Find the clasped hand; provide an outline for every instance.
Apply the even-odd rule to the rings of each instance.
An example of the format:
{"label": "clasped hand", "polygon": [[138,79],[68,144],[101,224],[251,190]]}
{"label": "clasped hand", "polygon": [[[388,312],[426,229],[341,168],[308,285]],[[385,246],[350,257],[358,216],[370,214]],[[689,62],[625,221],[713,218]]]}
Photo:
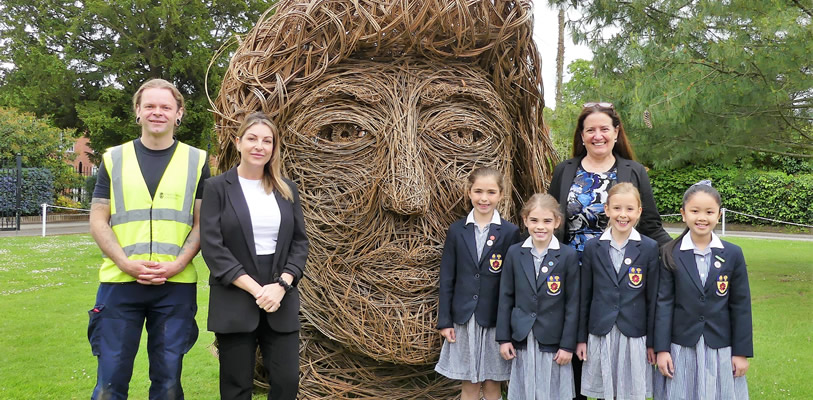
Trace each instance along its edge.
{"label": "clasped hand", "polygon": [[274,312],[278,310],[281,305],[281,302],[285,294],[285,289],[278,283],[263,285],[259,292],[255,293],[254,296],[256,300],[256,304],[261,308],[267,312]]}

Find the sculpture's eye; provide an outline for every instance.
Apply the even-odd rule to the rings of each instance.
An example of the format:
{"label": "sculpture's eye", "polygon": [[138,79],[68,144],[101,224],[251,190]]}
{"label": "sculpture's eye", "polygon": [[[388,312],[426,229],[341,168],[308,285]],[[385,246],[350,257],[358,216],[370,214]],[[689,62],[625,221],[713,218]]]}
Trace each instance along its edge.
{"label": "sculpture's eye", "polygon": [[453,130],[449,131],[444,134],[445,137],[454,143],[460,145],[469,145],[481,141],[484,137],[483,133],[478,130],[471,128],[460,128]]}
{"label": "sculpture's eye", "polygon": [[335,143],[348,143],[367,138],[369,134],[365,129],[354,124],[348,123],[335,123],[322,126],[319,130],[316,135],[319,140],[323,140]]}

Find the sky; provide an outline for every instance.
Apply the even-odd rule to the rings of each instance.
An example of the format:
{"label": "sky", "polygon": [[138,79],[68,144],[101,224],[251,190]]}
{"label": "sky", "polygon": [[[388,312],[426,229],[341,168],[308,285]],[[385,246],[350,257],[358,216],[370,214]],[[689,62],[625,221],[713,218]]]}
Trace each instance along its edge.
{"label": "sky", "polygon": [[[545,105],[552,109],[555,103],[556,59],[558,36],[558,11],[548,6],[545,0],[534,0],[534,37],[542,62],[542,69]],[[568,81],[567,65],[575,59],[592,59],[592,53],[586,45],[574,45],[566,27],[565,32],[565,69],[564,81]],[[572,9],[566,13],[566,19],[575,19],[578,14]]]}

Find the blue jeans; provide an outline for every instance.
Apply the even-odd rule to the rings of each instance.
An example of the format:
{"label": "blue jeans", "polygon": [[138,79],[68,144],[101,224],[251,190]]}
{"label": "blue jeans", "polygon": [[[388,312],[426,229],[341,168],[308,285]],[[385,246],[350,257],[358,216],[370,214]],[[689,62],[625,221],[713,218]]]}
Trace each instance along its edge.
{"label": "blue jeans", "polygon": [[130,379],[132,375],[134,359],[137,353],[145,320],[148,337],[147,344],[151,385],[149,391],[149,399],[184,399],[181,381],[182,359],[196,341],[198,334],[195,316],[197,310],[196,299],[196,284],[180,283],[168,283],[155,286],[132,283],[101,283],[98,290],[95,306],[89,313],[88,337],[93,353],[98,358],[97,381],[91,399],[127,399]]}

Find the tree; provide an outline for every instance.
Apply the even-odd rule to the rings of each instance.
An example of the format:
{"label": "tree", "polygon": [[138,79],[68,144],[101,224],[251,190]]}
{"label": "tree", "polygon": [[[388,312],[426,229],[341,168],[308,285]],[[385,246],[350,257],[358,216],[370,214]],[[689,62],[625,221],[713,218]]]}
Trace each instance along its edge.
{"label": "tree", "polygon": [[21,154],[23,167],[46,168],[50,170],[54,179],[53,187],[57,195],[64,190],[80,186],[83,180],[70,163],[74,155],[66,151],[74,145],[74,136],[72,131],[53,127],[49,120],[38,118],[30,113],[21,112],[15,109],[0,108],[0,159],[13,160],[16,154]]}
{"label": "tree", "polygon": [[[648,165],[673,166],[717,160],[731,160],[759,152],[806,158],[813,156],[813,8],[795,0],[766,1],[736,0],[721,2],[714,0],[646,0],[582,2],[571,0],[559,2],[582,6],[582,18],[573,24],[575,39],[588,42],[595,55],[593,61],[603,98],[613,102],[625,118],[626,127],[636,145],[637,155]],[[646,112],[654,128],[647,129]]]}
{"label": "tree", "polygon": [[576,128],[576,121],[584,103],[597,100],[603,100],[599,93],[598,80],[595,76],[595,72],[590,60],[578,59],[568,64],[568,72],[571,78],[563,86],[561,93],[561,103],[556,105],[556,109],[544,108],[544,119],[550,128],[554,146],[561,159],[566,159],[571,156],[573,135]]}
{"label": "tree", "polygon": [[[180,140],[205,148],[213,136],[213,121],[204,84],[210,60],[222,46],[237,34],[245,33],[269,5],[266,1],[169,0],[157,1],[133,0],[45,0],[34,2],[26,0],[5,0],[0,7],[0,32],[4,46],[0,52],[0,60],[13,66],[0,75],[0,105],[13,106],[45,116],[62,128],[75,128],[87,132],[98,160],[105,148],[137,137],[140,131],[133,121],[131,98],[139,86],[149,78],[160,77],[175,83],[187,101],[183,124],[176,133]],[[209,72],[209,91],[216,94],[228,59],[218,59]]]}

